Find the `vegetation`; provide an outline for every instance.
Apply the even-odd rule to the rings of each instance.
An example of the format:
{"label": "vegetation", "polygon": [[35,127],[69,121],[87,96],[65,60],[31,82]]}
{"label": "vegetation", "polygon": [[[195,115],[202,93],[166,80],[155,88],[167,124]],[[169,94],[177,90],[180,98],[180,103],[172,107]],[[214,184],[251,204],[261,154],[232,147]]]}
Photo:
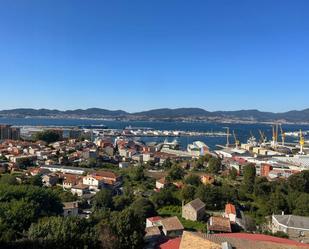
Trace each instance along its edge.
{"label": "vegetation", "polygon": [[34,137],[36,141],[37,140],[41,140],[47,143],[52,143],[60,140],[61,137],[60,137],[59,133],[56,132],[51,130],[45,130],[41,132],[37,132]]}
{"label": "vegetation", "polygon": [[[163,166],[166,172],[161,172],[168,182],[167,186],[157,192],[153,190],[155,186],[155,180],[147,175],[145,167],[141,165],[124,169],[117,169],[117,173],[122,173],[124,181],[123,188],[117,192],[106,189],[100,190],[93,199],[92,213],[89,219],[73,218],[67,218],[60,216],[63,211],[62,202],[77,200],[77,197],[59,187],[47,188],[42,187],[42,180],[40,176],[35,176],[18,181],[14,175],[5,174],[0,177],[0,244],[7,248],[89,248],[118,249],[129,248],[136,249],[143,248],[143,242],[145,219],[150,216],[177,216],[187,230],[206,232],[206,223],[185,220],[181,216],[181,204],[199,197],[206,205],[206,210],[211,212],[222,211],[228,201],[238,206],[258,224],[265,222],[265,217],[283,211],[289,214],[309,216],[309,171],[304,171],[289,177],[287,181],[279,180],[270,182],[266,178],[257,176],[254,165],[249,164],[244,167],[243,176],[237,177],[236,169],[231,169],[229,176],[218,175],[222,170],[221,160],[208,155],[194,161],[199,169],[189,173],[179,165],[178,161],[166,160]],[[211,173],[215,180],[213,184],[201,184],[200,175],[203,170]],[[88,160],[86,167],[95,163],[96,167],[101,167],[99,161]],[[182,182],[182,187],[177,188],[173,183]],[[279,233],[275,236],[285,237],[286,234]],[[82,205],[86,205],[85,201]]]}
{"label": "vegetation", "polygon": [[181,217],[181,206],[176,206],[172,205],[170,206],[166,206],[158,210],[158,214],[163,217],[177,216],[183,225],[186,230],[195,231],[206,232],[207,230],[207,226],[205,222],[200,222],[187,220]]}

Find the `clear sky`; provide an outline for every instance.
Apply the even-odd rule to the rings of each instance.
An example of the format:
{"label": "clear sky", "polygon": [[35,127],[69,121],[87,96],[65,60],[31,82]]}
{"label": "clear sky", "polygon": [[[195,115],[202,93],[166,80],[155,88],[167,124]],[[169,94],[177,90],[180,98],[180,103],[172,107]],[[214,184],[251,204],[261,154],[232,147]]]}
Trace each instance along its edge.
{"label": "clear sky", "polygon": [[309,108],[309,0],[302,0],[121,0],[1,0],[0,13],[0,110],[21,107],[70,109],[95,107],[136,111],[165,107],[200,107],[211,111],[217,110],[257,109],[269,111],[282,111]]}

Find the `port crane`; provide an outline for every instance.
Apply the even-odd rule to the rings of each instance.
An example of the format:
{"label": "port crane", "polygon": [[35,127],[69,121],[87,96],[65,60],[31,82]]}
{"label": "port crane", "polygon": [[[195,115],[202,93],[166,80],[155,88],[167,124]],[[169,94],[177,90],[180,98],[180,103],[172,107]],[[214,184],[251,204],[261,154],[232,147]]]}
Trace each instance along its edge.
{"label": "port crane", "polygon": [[240,141],[237,139],[235,131],[233,129],[233,135],[235,143],[236,150],[237,149],[239,148]]}
{"label": "port crane", "polygon": [[261,136],[260,143],[261,146],[266,144],[267,140],[267,139],[264,133],[260,130],[259,129],[260,138]]}
{"label": "port crane", "polygon": [[281,123],[280,126],[281,136],[282,146],[285,146],[285,139],[286,135],[282,128],[282,127]]}
{"label": "port crane", "polygon": [[278,124],[273,124],[272,127],[272,140],[273,138],[272,143],[272,147],[275,148],[277,147],[278,143]]}
{"label": "port crane", "polygon": [[230,131],[229,127],[222,127],[226,129],[226,147],[229,147],[229,141]]}
{"label": "port crane", "polygon": [[302,130],[300,128],[299,137],[300,151],[299,153],[302,154],[304,154],[303,149],[305,142],[304,138],[302,134]]}

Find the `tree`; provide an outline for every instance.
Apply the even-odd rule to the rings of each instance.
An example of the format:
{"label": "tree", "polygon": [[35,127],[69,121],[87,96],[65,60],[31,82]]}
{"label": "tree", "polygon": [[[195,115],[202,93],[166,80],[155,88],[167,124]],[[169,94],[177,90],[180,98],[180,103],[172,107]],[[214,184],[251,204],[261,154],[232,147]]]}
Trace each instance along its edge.
{"label": "tree", "polygon": [[299,215],[302,216],[309,216],[309,194],[305,193],[302,193],[296,200],[296,207],[293,212],[293,214]]}
{"label": "tree", "polygon": [[305,170],[300,173],[291,175],[288,179],[288,185],[292,191],[295,191],[309,193],[309,170]]}
{"label": "tree", "polygon": [[219,158],[211,157],[209,160],[208,165],[208,169],[210,173],[217,174],[221,169],[221,160]]}
{"label": "tree", "polygon": [[60,140],[61,137],[60,137],[59,133],[56,132],[51,130],[45,130],[41,132],[37,132],[35,135],[35,139],[37,140],[41,140],[46,142],[47,143],[52,143]]}
{"label": "tree", "polygon": [[178,204],[179,202],[180,201],[176,198],[174,196],[171,190],[167,188],[165,188],[158,192],[156,193],[152,196],[151,197],[152,202],[158,207],[162,207],[162,206]]}
{"label": "tree", "polygon": [[280,191],[279,189],[276,189],[276,191],[270,195],[269,201],[271,204],[271,212],[277,214],[282,212],[283,211],[287,212],[288,210],[288,206],[285,197]]}
{"label": "tree", "polygon": [[111,225],[114,233],[117,237],[119,245],[119,249],[138,249],[143,248],[144,241],[143,236],[144,238],[144,223],[138,215],[130,207],[121,212],[117,212],[113,214],[111,221]]}
{"label": "tree", "polygon": [[3,184],[14,185],[18,184],[15,176],[14,175],[4,174],[5,175],[1,175],[0,180],[0,184]]}
{"label": "tree", "polygon": [[100,242],[100,249],[118,249],[119,247],[119,243],[117,237],[112,230],[112,229],[109,223],[105,220],[101,220],[101,221],[98,226],[98,239]]}
{"label": "tree", "polygon": [[131,171],[130,176],[132,179],[132,180],[137,181],[141,181],[145,179],[144,170],[145,169],[141,166],[136,166],[138,167],[134,167]]}
{"label": "tree", "polygon": [[19,237],[21,234],[23,230],[27,230],[31,224],[31,223],[35,221],[37,217],[36,216],[37,207],[38,205],[32,202],[29,202],[24,199],[20,199],[22,200],[13,200],[9,202],[3,203],[0,204],[0,218],[4,225],[6,223],[6,227],[15,231],[15,239]]}
{"label": "tree", "polygon": [[190,185],[186,185],[182,188],[181,193],[181,195],[182,199],[186,201],[186,202],[189,201],[193,200],[195,195],[196,190],[194,186]]}
{"label": "tree", "polygon": [[151,217],[156,215],[156,212],[155,207],[152,201],[151,201],[146,198],[141,198],[143,197],[139,198],[132,203],[131,208],[134,212],[135,214],[141,218],[141,220],[145,220],[147,217]]}
{"label": "tree", "polygon": [[74,195],[70,192],[66,191],[62,191],[64,190],[60,187],[55,187],[57,188],[52,188],[52,191],[60,198],[61,202],[69,202],[76,201],[77,199],[76,195]]}
{"label": "tree", "polygon": [[238,174],[237,170],[233,167],[232,167],[229,172],[229,175],[230,179],[235,180],[236,180]]}
{"label": "tree", "polygon": [[37,186],[42,187],[43,185],[42,178],[40,174],[38,174],[34,176],[29,179],[29,183],[34,186]]}
{"label": "tree", "polygon": [[205,204],[207,209],[213,210],[217,210],[223,207],[223,206],[225,202],[222,198],[222,194],[219,188],[212,185],[200,185],[197,189],[195,197],[198,198],[200,198]]}
{"label": "tree", "polygon": [[124,209],[129,206],[132,202],[132,198],[130,196],[122,195],[118,195],[113,197],[113,205],[115,210],[120,211]]}
{"label": "tree", "polygon": [[0,185],[0,194],[2,202],[9,202],[13,200],[19,200],[24,199],[25,201],[32,202],[36,208],[35,214],[37,218],[47,215],[60,215],[63,211],[62,204],[59,198],[52,190],[30,185]]}
{"label": "tree", "polygon": [[93,228],[93,225],[88,223],[86,219],[80,219],[76,217],[47,217],[42,219],[37,223],[32,224],[28,232],[28,238],[33,241],[40,241],[40,244],[45,248],[66,248],[71,249],[75,248],[79,249],[88,248],[98,248],[98,244],[97,236]]}
{"label": "tree", "polygon": [[180,180],[184,177],[185,173],[184,169],[177,165],[173,165],[171,169],[168,174],[168,177],[172,180]]}
{"label": "tree", "polygon": [[254,188],[255,179],[256,173],[256,169],[254,164],[248,164],[244,166],[243,173],[244,178],[243,180],[242,187],[242,191],[243,191],[250,194],[253,192]]}
{"label": "tree", "polygon": [[93,206],[95,210],[100,209],[111,209],[113,206],[112,193],[110,190],[106,189],[102,189],[95,195],[94,199],[94,203]]}
{"label": "tree", "polygon": [[162,164],[162,167],[165,169],[170,169],[172,166],[173,165],[170,159],[171,158],[167,158]]}
{"label": "tree", "polygon": [[185,179],[185,183],[188,184],[196,186],[199,186],[201,183],[200,178],[199,176],[194,174],[192,174],[188,175]]}
{"label": "tree", "polygon": [[266,179],[268,178],[262,177],[258,177],[255,179],[254,190],[254,194],[256,197],[265,198],[269,198],[269,196],[272,190],[271,187],[271,183]]}

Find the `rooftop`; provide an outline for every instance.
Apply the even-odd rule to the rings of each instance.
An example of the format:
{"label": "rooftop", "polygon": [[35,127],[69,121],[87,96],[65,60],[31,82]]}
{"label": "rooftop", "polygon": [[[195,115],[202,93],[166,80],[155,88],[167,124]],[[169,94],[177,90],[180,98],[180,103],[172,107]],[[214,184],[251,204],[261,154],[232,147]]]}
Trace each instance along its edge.
{"label": "rooftop", "polygon": [[273,215],[273,218],[277,220],[277,222],[281,224],[282,225],[292,228],[304,229],[308,229],[309,231],[309,217],[300,216],[292,215]]}
{"label": "rooftop", "polygon": [[64,205],[63,209],[67,209],[78,208],[78,202],[74,201],[76,202],[63,202],[63,206]]}
{"label": "rooftop", "polygon": [[235,233],[221,234],[210,234],[190,232],[184,232],[180,245],[179,249],[221,249],[223,243],[227,243],[232,246],[233,249],[292,249],[309,248],[308,244],[304,244],[287,239],[280,238],[266,235],[258,234]]}
{"label": "rooftop", "polygon": [[236,209],[234,205],[230,203],[228,203],[227,205],[226,203],[225,209],[225,213],[228,214],[235,214],[236,216]]}
{"label": "rooftop", "polygon": [[157,236],[161,235],[161,232],[159,228],[155,226],[153,227],[147,227],[145,230],[145,234],[146,232],[145,236]]}
{"label": "rooftop", "polygon": [[195,211],[199,211],[201,209],[205,207],[205,203],[203,202],[198,198],[186,204],[185,206],[191,206]]}
{"label": "rooftop", "polygon": [[181,242],[181,238],[179,237],[177,238],[171,239],[166,242],[162,244],[157,248],[161,249],[179,249],[180,244]]}
{"label": "rooftop", "polygon": [[180,221],[179,220],[175,215],[174,217],[172,217],[166,218],[161,220],[161,223],[165,230],[168,231],[179,230],[183,230],[184,228]]}
{"label": "rooftop", "polygon": [[210,231],[227,232],[232,232],[230,222],[231,221],[227,218],[222,217],[218,216],[213,216],[209,218],[208,229]]}
{"label": "rooftop", "polygon": [[197,235],[197,234],[185,231],[184,230],[181,241],[179,249],[221,249],[221,245],[213,242],[202,237]]}

